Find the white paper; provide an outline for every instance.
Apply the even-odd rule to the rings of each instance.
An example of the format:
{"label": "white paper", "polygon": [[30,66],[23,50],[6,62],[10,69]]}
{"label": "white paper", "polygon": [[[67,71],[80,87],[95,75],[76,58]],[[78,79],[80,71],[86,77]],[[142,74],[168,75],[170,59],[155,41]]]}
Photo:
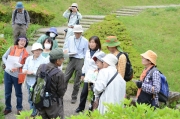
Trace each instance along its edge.
{"label": "white paper", "polygon": [[84,80],[90,82],[94,83],[95,82],[97,78],[98,73],[97,69],[96,71],[90,70],[89,69],[85,76]]}
{"label": "white paper", "polygon": [[10,70],[13,68],[17,68],[16,65],[17,62],[18,64],[20,57],[14,56],[10,56],[9,54],[6,62],[6,68]]}
{"label": "white paper", "polygon": [[72,53],[68,53],[68,55],[73,55],[78,54],[74,52],[70,52]]}

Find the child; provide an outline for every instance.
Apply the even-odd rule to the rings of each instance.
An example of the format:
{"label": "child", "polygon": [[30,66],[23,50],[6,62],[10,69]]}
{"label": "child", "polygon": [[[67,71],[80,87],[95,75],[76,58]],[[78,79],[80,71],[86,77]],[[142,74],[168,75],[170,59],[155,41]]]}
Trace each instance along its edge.
{"label": "child", "polygon": [[87,50],[84,62],[84,64],[82,68],[82,73],[81,80],[84,80],[84,85],[81,93],[80,99],[80,103],[78,107],[75,112],[78,113],[84,110],[86,102],[86,101],[88,94],[88,82],[86,79],[85,81],[84,78],[88,70],[93,70],[97,69],[97,67],[93,59],[93,58],[96,54],[100,52],[102,53],[101,49],[101,45],[100,40],[97,36],[92,36],[89,40],[89,50]]}
{"label": "child", "polygon": [[[26,61],[24,66],[23,67],[23,73],[27,74],[26,78],[26,82],[29,95],[30,94],[30,90],[31,86],[33,86],[36,80],[36,73],[39,66],[45,62],[46,62],[46,60],[41,54],[43,50],[42,45],[39,43],[34,43],[32,46],[32,50],[31,50],[33,54],[32,56],[28,57]],[[30,101],[30,96],[28,100],[28,101],[30,105],[30,109],[33,109],[33,113],[32,111],[31,117],[35,117],[37,113],[36,109],[35,108],[32,104],[32,101]]]}

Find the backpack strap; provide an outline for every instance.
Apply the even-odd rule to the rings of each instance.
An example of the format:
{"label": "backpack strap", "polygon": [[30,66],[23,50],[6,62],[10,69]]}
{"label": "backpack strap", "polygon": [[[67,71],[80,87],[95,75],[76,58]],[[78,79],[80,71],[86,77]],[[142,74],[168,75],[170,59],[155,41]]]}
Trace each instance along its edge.
{"label": "backpack strap", "polygon": [[40,76],[41,78],[45,78],[46,74],[46,64],[42,64],[42,66],[40,72]]}
{"label": "backpack strap", "polygon": [[154,71],[158,71],[158,70],[155,66],[153,67],[152,67],[150,72],[150,76],[149,80],[152,80],[152,78]]}
{"label": "backpack strap", "polygon": [[68,20],[68,24],[69,22],[72,12],[70,12]]}
{"label": "backpack strap", "polygon": [[14,11],[13,22],[15,22],[15,18],[17,14],[17,9]]}

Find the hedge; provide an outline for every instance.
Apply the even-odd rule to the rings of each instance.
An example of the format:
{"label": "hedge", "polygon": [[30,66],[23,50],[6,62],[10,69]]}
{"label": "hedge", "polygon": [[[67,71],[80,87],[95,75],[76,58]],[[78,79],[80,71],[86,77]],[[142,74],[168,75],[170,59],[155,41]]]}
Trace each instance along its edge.
{"label": "hedge", "polygon": [[[50,11],[49,11],[43,6],[38,5],[34,3],[24,3],[24,7],[26,11],[27,10],[30,16],[30,19],[31,23],[36,24],[48,26],[51,23],[49,22],[55,18],[55,15]],[[6,22],[10,22],[12,18],[12,12],[15,8],[16,4],[16,2],[12,2],[8,3],[6,5],[0,4],[0,21]]]}

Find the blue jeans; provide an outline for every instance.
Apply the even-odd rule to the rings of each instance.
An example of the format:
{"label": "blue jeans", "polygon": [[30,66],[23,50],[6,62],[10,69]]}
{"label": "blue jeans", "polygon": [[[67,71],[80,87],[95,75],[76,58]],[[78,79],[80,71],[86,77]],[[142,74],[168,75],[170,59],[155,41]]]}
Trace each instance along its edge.
{"label": "blue jeans", "polygon": [[35,116],[36,114],[37,116],[37,111],[34,105],[33,104],[33,103],[30,98],[30,88],[31,86],[27,84],[28,94],[29,94],[28,97],[28,101],[30,105],[30,109],[34,110],[33,111],[31,115]]}
{"label": "blue jeans", "polygon": [[14,77],[10,75],[6,72],[4,72],[4,77],[5,93],[5,103],[6,107],[5,110],[10,110],[12,109],[11,102],[12,84],[13,86],[14,84],[16,98],[17,104],[16,106],[17,110],[22,110],[23,106],[22,105],[22,84],[18,84],[18,78],[16,77]]}

